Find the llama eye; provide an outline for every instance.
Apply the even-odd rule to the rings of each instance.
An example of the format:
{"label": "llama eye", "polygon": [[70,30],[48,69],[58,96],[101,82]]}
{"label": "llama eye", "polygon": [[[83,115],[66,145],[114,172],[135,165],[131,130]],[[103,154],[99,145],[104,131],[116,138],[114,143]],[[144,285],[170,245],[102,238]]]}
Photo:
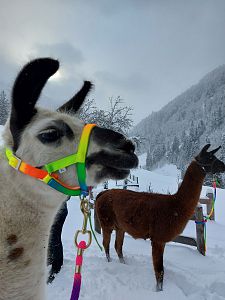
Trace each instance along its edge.
{"label": "llama eye", "polygon": [[38,139],[43,143],[52,143],[58,141],[62,136],[61,132],[55,129],[49,129],[44,131],[40,133],[39,132]]}

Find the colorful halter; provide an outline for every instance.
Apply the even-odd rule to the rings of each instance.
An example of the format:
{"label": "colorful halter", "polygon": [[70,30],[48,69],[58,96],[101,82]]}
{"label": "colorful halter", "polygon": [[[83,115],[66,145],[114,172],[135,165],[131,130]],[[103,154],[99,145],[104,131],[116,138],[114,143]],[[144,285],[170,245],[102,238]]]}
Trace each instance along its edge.
{"label": "colorful halter", "polygon": [[[84,195],[88,195],[88,188],[86,184],[86,167],[85,163],[89,142],[90,134],[92,130],[96,125],[94,124],[88,124],[84,126],[78,147],[78,152],[63,158],[52,162],[43,166],[43,169],[36,168],[26,163],[14,155],[12,151],[8,148],[6,148],[6,154],[10,166],[19,171],[30,176],[38,179],[45,183],[54,189],[64,194],[71,196]],[[77,175],[79,184],[79,186],[72,187],[65,184],[58,179],[59,175],[53,172],[60,171],[73,164],[76,164]]]}

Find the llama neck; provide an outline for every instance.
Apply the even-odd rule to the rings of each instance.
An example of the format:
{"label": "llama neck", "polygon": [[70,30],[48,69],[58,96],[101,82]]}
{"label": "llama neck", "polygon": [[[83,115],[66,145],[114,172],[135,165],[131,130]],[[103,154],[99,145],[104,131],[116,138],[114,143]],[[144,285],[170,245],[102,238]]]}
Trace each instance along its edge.
{"label": "llama neck", "polygon": [[196,161],[192,161],[187,170],[184,177],[183,181],[176,194],[177,198],[181,203],[182,201],[182,207],[186,206],[188,213],[192,214],[194,209],[198,203],[202,187],[205,176],[205,171],[200,167]]}
{"label": "llama neck", "polygon": [[[65,199],[65,195],[59,193],[35,179],[15,171],[4,161],[0,161],[0,168],[5,176],[0,176],[1,196],[0,203],[0,285],[6,288],[1,292],[0,299],[13,299],[15,293],[22,296],[17,298],[18,300],[27,299],[35,299],[33,300],[45,299],[44,293],[46,277],[46,267],[48,239],[49,231],[55,215],[60,206]],[[13,249],[19,251],[13,256]],[[14,241],[10,242],[10,237],[14,237]],[[4,277],[1,277],[1,271],[3,271]]]}

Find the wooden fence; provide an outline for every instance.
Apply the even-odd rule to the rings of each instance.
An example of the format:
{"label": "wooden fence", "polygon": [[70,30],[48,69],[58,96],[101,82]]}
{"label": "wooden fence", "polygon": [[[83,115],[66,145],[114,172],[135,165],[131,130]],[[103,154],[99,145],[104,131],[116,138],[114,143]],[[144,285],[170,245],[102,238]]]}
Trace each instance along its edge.
{"label": "wooden fence", "polygon": [[123,184],[118,184],[118,181],[116,181],[116,186],[119,187],[123,187],[123,189],[127,189],[127,187],[139,187],[139,178],[136,176],[130,174],[128,179],[127,177],[123,182]]}

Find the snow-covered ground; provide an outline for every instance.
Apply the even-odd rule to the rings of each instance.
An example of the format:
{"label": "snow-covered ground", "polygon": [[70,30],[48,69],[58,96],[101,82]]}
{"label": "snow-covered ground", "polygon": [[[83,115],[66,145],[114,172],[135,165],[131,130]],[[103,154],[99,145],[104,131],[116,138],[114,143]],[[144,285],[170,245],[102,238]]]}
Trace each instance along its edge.
{"label": "snow-covered ground", "polygon": [[[93,241],[92,247],[85,252],[83,270],[82,269],[83,279],[82,288],[80,298],[82,300],[96,299],[101,300],[137,300],[141,299],[146,300],[170,299],[211,300],[221,300],[225,298],[225,191],[218,188],[218,195],[216,205],[216,222],[208,222],[207,227],[207,257],[200,255],[196,248],[173,243],[167,244],[164,257],[165,270],[164,291],[159,293],[155,292],[155,281],[152,263],[150,241],[136,240],[127,235],[124,244],[124,252],[127,263],[124,265],[119,263],[114,248],[114,234],[111,243],[111,253],[113,260],[111,263],[107,263],[104,255]],[[81,215],[79,211],[79,198],[73,198],[69,203],[69,215],[66,221],[63,232],[63,238],[65,261],[61,272],[54,281],[52,285],[48,286],[48,299],[69,299],[73,277],[74,265],[74,259],[76,252],[73,243],[73,236],[76,229],[81,227],[82,221]],[[154,172],[150,172],[140,168],[132,172],[132,174],[139,177],[140,186],[140,190],[147,190],[150,181],[151,187],[155,192],[174,192],[177,188],[177,171],[174,166],[168,165],[168,166]],[[184,232],[185,235],[191,236],[195,236],[195,223],[190,221]],[[110,181],[109,188],[115,187],[115,182]],[[204,196],[208,187],[203,187],[202,196]],[[101,190],[103,186],[99,186],[95,193]],[[102,237],[97,234],[98,240],[101,241]]]}
{"label": "snow-covered ground", "polygon": [[[220,300],[225,299],[225,190],[218,189],[217,193],[216,210],[216,222],[211,221],[207,223],[207,255],[204,257],[200,255],[196,248],[173,243],[167,244],[164,256],[165,274],[164,287],[164,291],[159,293],[155,292],[155,280],[152,266],[151,249],[150,241],[136,240],[127,235],[124,242],[124,252],[126,261],[125,265],[119,263],[114,248],[114,234],[111,243],[111,255],[113,259],[112,263],[107,263],[104,255],[93,241],[92,246],[85,252],[82,272],[83,278],[80,300],[143,300],[174,299],[181,300],[185,299],[192,300]],[[63,268],[54,281],[47,289],[48,295],[48,300],[60,300],[69,299],[73,281],[74,263],[76,252],[73,242],[74,232],[82,226],[82,216],[79,210],[79,198],[74,197],[68,202],[69,212],[63,231],[64,254],[65,258]],[[152,172],[139,168],[131,173],[139,177],[140,189],[144,191],[148,189],[150,183],[154,192],[175,192],[177,188],[177,171],[174,166],[168,165],[167,166]],[[184,235],[195,236],[195,223],[190,221],[184,232]],[[97,193],[104,188],[100,185],[94,192]],[[203,187],[202,196],[204,196],[208,187]],[[110,181],[109,186],[110,188],[115,186],[115,182]],[[98,240],[101,241],[101,236],[97,234]],[[140,161],[143,167],[144,162]]]}

